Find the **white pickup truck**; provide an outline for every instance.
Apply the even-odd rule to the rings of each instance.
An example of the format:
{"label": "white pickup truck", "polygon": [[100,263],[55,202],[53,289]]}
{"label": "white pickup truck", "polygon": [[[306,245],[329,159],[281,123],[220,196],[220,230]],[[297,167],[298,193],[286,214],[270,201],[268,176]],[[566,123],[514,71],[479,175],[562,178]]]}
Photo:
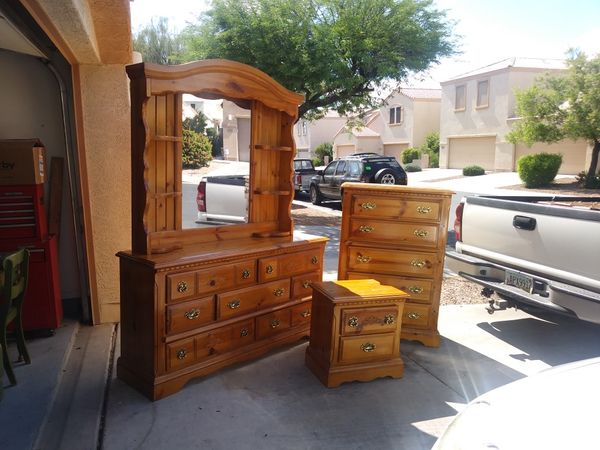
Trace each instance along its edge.
{"label": "white pickup truck", "polygon": [[247,222],[248,216],[248,175],[219,175],[215,176],[203,176],[198,184],[196,200],[198,210],[198,223],[242,223]]}
{"label": "white pickup truck", "polygon": [[529,305],[576,317],[583,320],[600,324],[600,197],[502,197],[468,196],[457,206],[455,228],[457,240],[456,251],[447,251],[447,267],[462,276],[483,286],[482,294],[490,297],[495,291],[504,301],[490,300],[489,313],[508,306]]}

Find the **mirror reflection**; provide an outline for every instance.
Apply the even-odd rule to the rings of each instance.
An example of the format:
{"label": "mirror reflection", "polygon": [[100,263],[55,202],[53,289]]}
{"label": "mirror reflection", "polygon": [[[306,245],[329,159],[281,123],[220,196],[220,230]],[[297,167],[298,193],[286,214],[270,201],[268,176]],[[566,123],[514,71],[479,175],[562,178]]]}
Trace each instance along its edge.
{"label": "mirror reflection", "polygon": [[184,93],[182,101],[183,148],[182,161],[182,228],[200,228],[244,223],[248,222],[249,174],[251,123],[250,102],[233,102],[226,99],[217,99]]}

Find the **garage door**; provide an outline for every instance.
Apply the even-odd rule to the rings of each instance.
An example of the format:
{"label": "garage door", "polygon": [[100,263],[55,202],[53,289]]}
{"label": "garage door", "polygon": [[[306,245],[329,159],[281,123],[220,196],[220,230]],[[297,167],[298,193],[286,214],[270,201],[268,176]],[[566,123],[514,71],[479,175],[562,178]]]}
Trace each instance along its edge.
{"label": "garage door", "polygon": [[401,153],[408,148],[408,144],[384,144],[384,155],[389,156],[394,156],[400,163],[401,161]]}
{"label": "garage door", "polygon": [[494,170],[495,166],[495,137],[479,137],[477,138],[471,138],[449,139],[449,144],[448,167],[458,169],[473,165],[477,165],[482,167],[486,170]]}
{"label": "garage door", "polygon": [[338,158],[338,159],[355,153],[355,145],[351,144],[353,145],[338,145],[336,148],[336,153],[335,157]]}
{"label": "garage door", "polygon": [[523,144],[517,144],[515,150],[515,161],[514,170],[517,171],[517,160],[524,155],[544,152],[549,153],[559,153],[563,155],[563,161],[559,171],[560,174],[576,174],[587,169],[585,165],[585,160],[587,145],[584,141],[577,141],[565,140],[555,144],[536,143],[530,148]]}

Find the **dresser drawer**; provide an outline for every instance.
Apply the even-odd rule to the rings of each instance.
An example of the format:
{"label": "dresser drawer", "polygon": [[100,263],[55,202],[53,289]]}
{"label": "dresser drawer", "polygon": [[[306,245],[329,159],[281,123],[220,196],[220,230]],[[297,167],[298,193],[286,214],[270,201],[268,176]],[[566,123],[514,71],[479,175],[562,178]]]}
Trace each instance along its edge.
{"label": "dresser drawer", "polygon": [[169,275],[167,275],[167,302],[170,301],[180,300],[190,298],[196,295],[197,288],[196,287],[196,272],[186,272]]}
{"label": "dresser drawer", "polygon": [[423,279],[399,277],[390,275],[374,274],[354,272],[348,272],[348,279],[374,279],[380,282],[381,284],[395,287],[410,295],[410,302],[414,302],[430,304],[432,302],[433,290],[433,285],[431,280]]}
{"label": "dresser drawer", "polygon": [[228,326],[224,327],[199,335],[195,338],[196,352],[196,360],[205,359],[209,357],[219,355],[251,343],[254,341],[254,320],[247,320]]}
{"label": "dresser drawer", "polygon": [[217,303],[218,319],[224,319],[256,311],[267,306],[287,302],[290,298],[290,279],[285,279],[251,287],[237,290],[222,294],[217,295]]}
{"label": "dresser drawer", "polygon": [[215,307],[214,296],[197,299],[178,303],[167,307],[166,322],[166,334],[173,334],[193,329],[207,323],[215,321]]}
{"label": "dresser drawer", "polygon": [[310,302],[305,302],[292,308],[291,309],[291,326],[294,327],[301,324],[306,323],[310,323],[311,319],[312,306],[312,302],[308,301]]}
{"label": "dresser drawer", "polygon": [[389,333],[387,334],[382,334],[363,336],[349,336],[340,338],[340,344],[339,363],[351,363],[381,359],[385,359],[396,356],[394,350],[396,342],[396,333]]}
{"label": "dresser drawer", "polygon": [[272,313],[261,316],[256,319],[256,340],[265,338],[289,329],[291,326],[291,309],[287,308]]}
{"label": "dresser drawer", "polygon": [[240,287],[255,284],[257,280],[257,272],[256,274],[257,260],[247,260],[234,264],[234,283],[236,287]]}
{"label": "dresser drawer", "polygon": [[258,265],[259,269],[259,282],[297,275],[307,272],[312,272],[316,271],[321,272],[322,268],[322,254],[323,248],[319,247],[314,249],[295,253],[260,259]]}
{"label": "dresser drawer", "polygon": [[424,276],[431,277],[441,270],[441,258],[437,253],[432,253],[413,251],[403,251],[388,249],[368,247],[349,246],[347,254],[348,259],[347,264],[349,270],[359,272]]}
{"label": "dresser drawer", "polygon": [[439,201],[425,198],[421,199],[413,197],[383,197],[365,194],[367,195],[354,195],[352,198],[352,216],[386,218],[401,220],[405,219],[409,220],[414,219],[432,222],[439,222],[441,209]]}
{"label": "dresser drawer", "polygon": [[292,278],[292,298],[296,299],[312,297],[312,287],[311,289],[312,282],[321,281],[321,275],[318,271],[317,273],[311,273],[305,274],[298,276]]}
{"label": "dresser drawer", "polygon": [[353,218],[350,224],[349,237],[353,240],[371,242],[375,241],[380,242],[393,242],[396,244],[404,244],[414,246],[419,246],[433,248],[437,248],[439,237],[439,227],[431,224],[409,223],[358,218]]}
{"label": "dresser drawer", "polygon": [[402,318],[402,325],[413,328],[428,328],[431,316],[431,307],[424,305],[414,304],[407,302],[405,306]]}
{"label": "dresser drawer", "polygon": [[342,315],[341,332],[344,335],[363,334],[389,332],[394,332],[398,326],[398,322],[401,312],[399,313],[399,307],[393,306],[388,307],[374,308],[362,308],[342,309]]}
{"label": "dresser drawer", "polygon": [[173,342],[166,345],[166,354],[167,370],[174,370],[182,368],[192,364],[195,362],[195,354],[194,337]]}

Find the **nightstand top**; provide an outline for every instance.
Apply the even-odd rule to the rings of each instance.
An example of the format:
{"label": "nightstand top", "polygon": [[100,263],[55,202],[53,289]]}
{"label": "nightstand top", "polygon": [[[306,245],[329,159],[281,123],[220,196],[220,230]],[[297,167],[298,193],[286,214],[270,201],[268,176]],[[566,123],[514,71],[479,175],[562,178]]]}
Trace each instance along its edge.
{"label": "nightstand top", "polygon": [[320,282],[312,282],[313,289],[320,292],[335,302],[342,302],[362,300],[376,300],[387,299],[392,300],[408,298],[408,294],[394,287],[380,284],[377,280],[371,279],[362,279],[358,280],[344,280]]}

